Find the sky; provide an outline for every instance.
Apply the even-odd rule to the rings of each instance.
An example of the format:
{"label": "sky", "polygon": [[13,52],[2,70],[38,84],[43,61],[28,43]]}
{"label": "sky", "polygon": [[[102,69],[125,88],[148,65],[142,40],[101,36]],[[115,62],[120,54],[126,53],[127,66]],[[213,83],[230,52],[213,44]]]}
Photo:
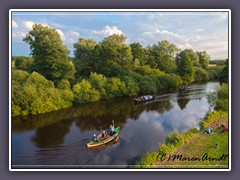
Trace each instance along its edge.
{"label": "sky", "polygon": [[205,51],[210,55],[211,59],[228,59],[228,41],[229,31],[228,26],[229,16],[227,11],[216,12],[212,11],[206,12],[195,11],[175,12],[166,11],[148,12],[143,10],[142,12],[125,11],[117,12],[110,11],[106,12],[94,11],[83,12],[79,11],[59,12],[39,12],[35,11],[27,12],[22,12],[12,11],[12,34],[12,56],[19,55],[30,56],[30,50],[29,45],[22,40],[32,28],[33,24],[41,24],[57,30],[63,42],[70,50],[70,56],[73,56],[73,44],[78,41],[79,38],[92,39],[98,42],[113,34],[122,34],[127,37],[125,43],[130,44],[134,42],[139,42],[144,48],[148,45],[156,44],[163,40],[167,40],[175,45],[182,50],[189,48],[193,49],[195,51]]}

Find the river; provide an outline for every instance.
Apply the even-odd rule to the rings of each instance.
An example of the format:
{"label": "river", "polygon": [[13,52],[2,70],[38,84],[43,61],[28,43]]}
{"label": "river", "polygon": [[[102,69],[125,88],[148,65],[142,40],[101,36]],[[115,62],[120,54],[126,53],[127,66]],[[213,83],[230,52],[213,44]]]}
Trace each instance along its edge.
{"label": "river", "polygon": [[[213,91],[218,84],[217,82],[209,82],[202,84],[195,84],[191,85],[190,90],[185,92],[179,92],[176,90],[169,90],[158,94],[155,100],[144,103],[140,103],[136,104],[133,99],[125,97],[85,104],[76,106],[58,111],[35,116],[27,116],[12,118],[11,148],[11,158],[12,168],[89,168],[127,168],[132,166],[136,161],[140,160],[141,156],[148,151],[152,151],[157,150],[159,145],[163,142],[167,134],[175,130],[182,133],[193,127],[200,128],[199,123],[209,110],[209,105],[205,97],[209,91]],[[86,144],[94,133],[98,134],[109,127],[112,123],[114,119],[115,127],[120,126],[119,142],[113,142],[99,148],[87,149]]]}

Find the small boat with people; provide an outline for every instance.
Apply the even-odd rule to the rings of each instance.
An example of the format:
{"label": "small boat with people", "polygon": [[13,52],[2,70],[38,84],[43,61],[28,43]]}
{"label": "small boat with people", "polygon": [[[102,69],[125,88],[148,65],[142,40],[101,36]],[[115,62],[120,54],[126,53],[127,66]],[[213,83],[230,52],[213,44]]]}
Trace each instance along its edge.
{"label": "small boat with people", "polygon": [[119,138],[118,136],[120,131],[120,127],[118,127],[114,128],[114,122],[113,125],[111,125],[109,130],[108,131],[104,131],[100,134],[98,135],[94,134],[93,138],[87,143],[87,146],[88,148],[101,146],[106,144],[115,140],[118,140]]}
{"label": "small boat with people", "polygon": [[153,100],[157,97],[154,95],[143,95],[145,96],[141,96],[135,99],[134,98],[135,102],[144,102],[152,100]]}
{"label": "small boat with people", "polygon": [[189,86],[187,85],[183,85],[179,87],[179,91],[184,91],[189,90]]}

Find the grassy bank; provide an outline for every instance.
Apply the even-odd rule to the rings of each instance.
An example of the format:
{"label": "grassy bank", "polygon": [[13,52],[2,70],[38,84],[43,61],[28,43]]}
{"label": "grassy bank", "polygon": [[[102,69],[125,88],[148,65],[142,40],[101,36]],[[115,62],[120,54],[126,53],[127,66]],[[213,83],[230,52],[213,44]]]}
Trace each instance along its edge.
{"label": "grassy bank", "polygon": [[[221,133],[219,127],[220,125],[224,125],[228,128],[228,112],[218,111],[213,111],[207,115],[200,125],[201,126],[200,131],[194,128],[182,134],[179,134],[175,131],[167,135],[166,139],[164,144],[160,145],[159,151],[153,152],[147,152],[142,158],[138,163],[137,161],[135,168],[228,168],[228,133]],[[214,134],[210,135],[203,132],[206,129],[212,127]],[[215,144],[218,144],[218,148],[215,147]]]}

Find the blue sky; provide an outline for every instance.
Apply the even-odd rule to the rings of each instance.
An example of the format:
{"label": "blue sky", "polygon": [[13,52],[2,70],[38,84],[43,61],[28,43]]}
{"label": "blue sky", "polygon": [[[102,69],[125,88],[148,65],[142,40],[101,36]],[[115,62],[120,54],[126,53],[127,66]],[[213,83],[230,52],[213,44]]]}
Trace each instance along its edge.
{"label": "blue sky", "polygon": [[171,43],[173,43],[179,48],[183,50],[187,48],[191,48],[196,51],[201,51],[206,50],[211,57],[211,59],[224,59],[228,58],[228,12],[155,12],[72,12],[20,12],[12,11],[12,55],[22,55],[29,56],[30,52],[29,45],[22,40],[31,29],[33,24],[42,24],[57,30],[60,35],[63,42],[70,50],[70,56],[73,56],[73,45],[78,39],[80,37],[88,39],[93,39],[99,42],[104,38],[113,34],[122,34],[127,37],[126,44],[138,42],[145,47],[149,44],[151,45],[166,39]]}

